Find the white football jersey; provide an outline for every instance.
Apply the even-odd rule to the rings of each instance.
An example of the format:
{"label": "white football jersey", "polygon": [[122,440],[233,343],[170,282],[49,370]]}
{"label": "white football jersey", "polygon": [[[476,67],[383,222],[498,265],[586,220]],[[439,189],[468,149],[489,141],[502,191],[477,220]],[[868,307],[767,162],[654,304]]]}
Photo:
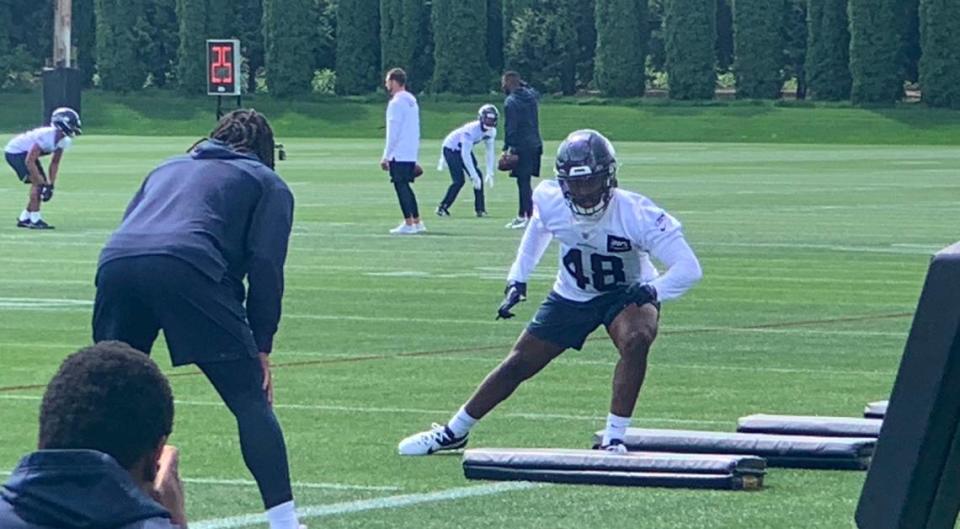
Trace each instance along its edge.
{"label": "white football jersey", "polygon": [[680,223],[649,199],[639,194],[614,188],[610,204],[599,219],[587,221],[579,219],[568,206],[558,182],[554,180],[547,180],[540,183],[533,194],[534,212],[531,223],[538,226],[531,228],[545,230],[560,243],[559,266],[553,290],[562,297],[575,301],[588,301],[607,292],[623,288],[634,283],[648,283],[658,278],[659,274],[649,255],[673,240],[683,237]]}
{"label": "white football jersey", "polygon": [[27,153],[31,151],[34,145],[39,146],[42,155],[48,155],[57,150],[65,150],[69,148],[72,142],[71,138],[65,135],[59,141],[55,141],[58,130],[55,126],[46,126],[33,129],[17,136],[10,140],[4,149],[6,153],[16,154]]}

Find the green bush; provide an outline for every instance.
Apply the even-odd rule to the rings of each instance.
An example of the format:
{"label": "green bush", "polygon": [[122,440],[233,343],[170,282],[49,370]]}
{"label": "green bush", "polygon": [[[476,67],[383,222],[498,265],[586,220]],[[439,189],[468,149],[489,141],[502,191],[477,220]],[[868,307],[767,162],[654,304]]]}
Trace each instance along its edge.
{"label": "green bush", "polygon": [[645,90],[646,78],[645,72],[646,48],[649,36],[646,19],[647,6],[645,0],[597,0],[595,15],[597,42],[596,50],[594,78],[597,88],[607,95],[615,97],[625,97],[642,96]]}
{"label": "green bush", "polygon": [[343,95],[354,95],[374,92],[382,85],[384,72],[381,71],[379,5],[378,0],[348,0],[340,2],[337,9],[336,52],[337,93]]}
{"label": "green bush", "polygon": [[903,80],[900,56],[901,50],[900,22],[898,7],[899,0],[850,0],[849,9],[851,34],[850,55],[850,67],[852,78],[852,101],[856,104],[893,104],[901,98],[903,93]]}
{"label": "green bush", "polygon": [[779,99],[782,87],[781,68],[783,64],[783,52],[784,48],[783,27],[785,8],[785,0],[733,0],[734,16],[735,54],[734,71],[737,81],[737,97],[753,99]]}
{"label": "green bush", "polygon": [[205,53],[206,27],[206,4],[204,0],[177,0],[176,9],[179,26],[179,42],[177,60],[177,74],[178,86],[183,93],[190,94],[198,94],[206,92],[206,57]]}
{"label": "green bush", "polygon": [[715,0],[666,0],[664,8],[664,29],[665,65],[669,80],[670,98],[682,100],[712,99],[715,93],[716,81],[716,55],[715,48],[716,22],[716,7]]}
{"label": "green bush", "polygon": [[814,99],[826,101],[842,101],[850,98],[852,80],[850,72],[849,59],[850,38],[847,9],[847,0],[809,0],[808,11],[808,26],[809,30],[808,47],[805,66],[808,88]]}
{"label": "green bush", "polygon": [[568,30],[566,23],[569,19],[567,0],[562,0],[553,4],[554,9],[525,9],[513,18],[513,28],[505,52],[506,68],[520,72],[528,82],[544,93],[561,92],[571,96],[576,90],[576,56],[577,46],[576,35]]}
{"label": "green bush", "polygon": [[954,0],[921,0],[921,26],[922,44],[924,52],[920,61],[920,81],[923,93],[923,99],[929,106],[960,108],[960,5]]}
{"label": "green bush", "polygon": [[380,0],[380,23],[381,63],[384,70],[394,67],[401,67],[407,72],[409,87],[415,92],[421,91],[426,85],[432,74],[430,15],[429,5],[419,0]]}
{"label": "green bush", "polygon": [[138,54],[138,44],[140,40],[137,33],[144,25],[141,19],[145,6],[138,0],[95,0],[96,25],[97,31],[96,41],[97,45],[98,69],[102,88],[109,91],[126,92],[143,88],[147,73],[143,62]]}
{"label": "green bush", "polygon": [[447,0],[434,0],[432,6],[432,23],[434,35],[434,73],[431,87],[433,91],[466,94],[484,93],[489,91],[489,78],[490,72],[485,53],[486,48],[487,26],[486,2],[479,1]]}

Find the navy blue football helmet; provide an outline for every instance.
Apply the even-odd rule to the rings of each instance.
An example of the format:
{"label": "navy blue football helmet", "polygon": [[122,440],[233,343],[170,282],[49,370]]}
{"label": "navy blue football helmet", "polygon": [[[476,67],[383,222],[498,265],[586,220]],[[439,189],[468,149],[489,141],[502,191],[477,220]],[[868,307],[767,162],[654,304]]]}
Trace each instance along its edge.
{"label": "navy blue football helmet", "polygon": [[79,135],[82,133],[81,121],[78,113],[73,109],[66,107],[60,107],[53,111],[51,115],[51,123],[66,135],[71,137]]}
{"label": "navy blue football helmet", "polygon": [[597,215],[606,210],[613,195],[613,190],[617,185],[616,177],[618,166],[614,147],[608,139],[595,130],[583,129],[571,133],[562,143],[557,151],[555,173],[568,205],[576,215],[588,217]]}
{"label": "navy blue football helmet", "polygon": [[499,110],[492,104],[485,104],[478,110],[478,118],[481,124],[487,129],[497,127],[499,116]]}

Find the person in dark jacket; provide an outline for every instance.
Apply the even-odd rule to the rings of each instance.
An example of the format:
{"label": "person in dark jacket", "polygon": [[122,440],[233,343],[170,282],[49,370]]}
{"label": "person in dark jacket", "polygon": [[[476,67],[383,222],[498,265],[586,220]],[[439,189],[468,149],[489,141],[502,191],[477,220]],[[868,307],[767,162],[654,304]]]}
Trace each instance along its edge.
{"label": "person in dark jacket", "polygon": [[285,441],[272,407],[272,385],[269,357],[280,319],[284,282],[284,267],[293,215],[293,195],[274,169],[274,136],[267,119],[256,111],[240,109],[225,115],[207,139],[197,143],[188,155],[168,159],[149,174],[127,208],[121,224],[101,252],[97,272],[93,327],[94,340],[121,340],[149,354],[161,328],[174,366],[196,364],[210,381],[237,420],[243,459],[258,484],[271,529],[297,529]]}
{"label": "person in dark jacket", "polygon": [[502,76],[502,89],[507,96],[505,102],[505,136],[504,151],[514,154],[518,157],[516,165],[510,175],[516,179],[519,195],[519,205],[517,218],[507,224],[506,228],[525,229],[533,212],[531,177],[540,176],[540,168],[543,149],[543,144],[539,129],[539,93],[522,80],[518,72],[508,71]]}
{"label": "person in dark jacket", "polygon": [[66,359],[47,387],[40,409],[38,451],[24,456],[8,480],[0,489],[0,528],[9,529],[170,529],[176,526],[186,529],[183,489],[177,471],[177,452],[165,443],[173,428],[174,404],[169,383],[151,359],[125,344],[117,342],[103,342],[73,354]]}

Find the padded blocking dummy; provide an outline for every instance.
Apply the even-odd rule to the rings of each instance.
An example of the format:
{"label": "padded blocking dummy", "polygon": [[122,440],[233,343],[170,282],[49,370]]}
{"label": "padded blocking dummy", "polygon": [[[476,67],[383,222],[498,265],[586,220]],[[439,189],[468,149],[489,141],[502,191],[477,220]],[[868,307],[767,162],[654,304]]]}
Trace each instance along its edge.
{"label": "padded blocking dummy", "polygon": [[828,437],[866,437],[875,438],[879,436],[882,420],[876,419],[813,416],[793,416],[757,414],[739,418],[737,431],[743,433],[757,433],[781,435],[798,435]]}
{"label": "padded blocking dummy", "polygon": [[960,420],[960,243],[936,253],[930,264],[884,419],[874,461],[863,488],[856,515],[856,522],[861,529],[953,529],[960,506],[960,436],[957,431]]}
{"label": "padded blocking dummy", "polygon": [[471,479],[541,481],[558,483],[737,490],[749,490],[761,488],[766,466],[763,459],[751,456],[694,454],[644,453],[615,454],[597,450],[545,449],[471,449],[464,452],[463,461],[464,475]]}

